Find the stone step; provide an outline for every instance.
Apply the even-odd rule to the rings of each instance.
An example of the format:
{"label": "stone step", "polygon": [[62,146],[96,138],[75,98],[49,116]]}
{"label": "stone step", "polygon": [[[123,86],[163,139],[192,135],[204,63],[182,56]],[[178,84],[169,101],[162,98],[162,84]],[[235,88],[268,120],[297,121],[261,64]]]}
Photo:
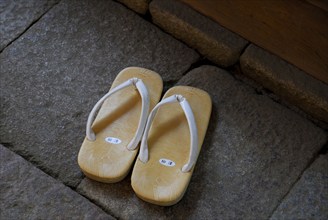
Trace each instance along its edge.
{"label": "stone step", "polygon": [[256,81],[273,92],[311,115],[315,118],[328,123],[328,85],[316,79],[280,58],[266,51],[261,48],[251,44],[244,52],[240,59],[241,68],[243,73]]}
{"label": "stone step", "polygon": [[78,1],[64,0],[55,6],[26,32],[0,54],[0,73],[1,83],[0,92],[1,104],[0,125],[0,138],[3,143],[9,143],[10,148],[32,161],[49,174],[57,177],[67,185],[75,187],[81,181],[83,176],[77,164],[77,155],[85,134],[85,126],[88,113],[101,96],[107,92],[119,71],[128,66],[138,66],[151,69],[159,73],[165,82],[173,82],[181,78],[188,69],[199,57],[197,53],[118,3],[111,1]]}
{"label": "stone step", "polygon": [[114,219],[98,207],[68,187],[38,169],[18,155],[12,152],[2,145],[0,145],[0,153],[1,157],[0,164],[0,176],[1,180],[0,185],[0,196],[1,200],[0,211],[0,219],[87,219]]}
{"label": "stone step", "polygon": [[189,187],[183,199],[177,205],[170,207],[160,207],[149,204],[138,199],[131,188],[129,176],[122,182],[114,184],[104,184],[95,182],[86,178],[82,181],[77,190],[82,194],[95,201],[106,210],[123,219],[129,219],[137,216],[141,219],[151,218],[156,219],[170,219],[174,218],[193,219],[267,219],[300,176],[307,165],[315,156],[327,141],[327,133],[309,121],[287,108],[273,101],[269,97],[257,94],[254,89],[233,78],[228,72],[213,66],[203,66],[189,72],[177,84],[197,87],[205,90],[211,95],[213,103],[213,109],[207,134]]}
{"label": "stone step", "polygon": [[197,49],[201,54],[205,56],[210,60],[223,67],[231,66],[237,62],[242,51],[246,47],[247,41],[236,34],[231,32],[218,24],[182,3],[174,0],[153,0],[150,4],[149,9],[154,23],[158,25],[166,31],[186,43],[193,48]]}

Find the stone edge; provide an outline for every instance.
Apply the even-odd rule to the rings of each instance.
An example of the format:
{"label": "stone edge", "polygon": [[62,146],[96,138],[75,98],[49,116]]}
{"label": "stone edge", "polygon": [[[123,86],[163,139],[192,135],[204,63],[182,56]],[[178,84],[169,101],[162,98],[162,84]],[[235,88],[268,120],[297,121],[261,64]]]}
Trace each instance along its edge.
{"label": "stone edge", "polygon": [[[78,196],[79,196],[87,201],[91,204],[97,207],[101,210],[103,210],[104,214],[108,215],[109,218],[115,219],[117,218],[107,212],[106,212],[100,207],[96,204],[92,202],[87,198],[81,194],[76,190],[74,190],[70,187],[64,184],[64,183],[48,174],[39,168],[35,166],[28,160],[27,160],[20,155],[8,148],[4,145],[0,143],[0,147],[5,149],[6,150],[11,154],[16,155],[14,156],[19,158],[19,160],[20,160],[32,169],[36,169],[37,172],[39,172],[44,175],[45,178],[50,178],[48,179],[54,181],[53,185],[54,184],[58,184],[62,187],[67,188],[67,189],[72,191],[77,194],[75,195]],[[0,165],[4,165],[1,163],[0,161]],[[80,181],[79,185],[81,183]],[[2,154],[0,157],[1,158]]]}
{"label": "stone edge", "polygon": [[148,10],[149,6],[149,4],[151,0],[117,0],[121,3],[124,4],[124,5],[137,13],[145,15]]}
{"label": "stone edge", "polygon": [[[309,87],[304,85],[312,84],[317,87],[324,88],[321,90],[328,90],[328,86],[322,82],[312,77],[305,72],[302,71],[281,58],[251,43],[240,57],[240,65],[242,73],[269,89],[279,96],[285,99],[289,102],[315,118],[328,124],[328,103],[323,96],[325,94],[320,94]],[[275,60],[275,64],[279,64],[279,69],[282,69],[286,71],[285,73],[278,73],[258,58],[254,58],[251,53],[257,52],[254,50],[259,50],[264,56],[271,60]],[[295,76],[300,78],[300,80],[295,79],[289,72],[296,72]],[[278,74],[287,74],[283,77],[279,77]],[[306,83],[304,79],[308,80]]]}
{"label": "stone edge", "polygon": [[[181,40],[191,47],[196,49],[203,55],[213,62],[220,66],[225,67],[231,66],[237,62],[243,50],[249,42],[236,34],[228,30],[212,20],[179,1],[167,1],[153,0],[149,6],[150,13],[152,17],[153,22],[160,27],[175,37]],[[211,27],[211,30],[204,29],[204,24]],[[176,10],[182,13],[177,15]]]}

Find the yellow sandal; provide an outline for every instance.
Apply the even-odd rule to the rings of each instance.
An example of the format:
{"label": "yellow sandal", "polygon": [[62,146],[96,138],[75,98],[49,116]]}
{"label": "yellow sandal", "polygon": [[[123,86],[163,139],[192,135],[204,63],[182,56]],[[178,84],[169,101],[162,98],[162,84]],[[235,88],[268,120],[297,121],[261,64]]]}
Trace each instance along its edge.
{"label": "yellow sandal", "polygon": [[146,201],[157,205],[168,206],[177,203],[183,196],[188,186],[200,150],[205,136],[208,125],[211,112],[212,104],[210,96],[204,91],[196,88],[184,86],[176,86],[167,91],[163,98],[152,111],[149,116],[142,140],[139,155],[134,167],[131,179],[131,185],[137,196]]}
{"label": "yellow sandal", "polygon": [[[121,71],[115,79],[109,92],[99,100],[90,113],[87,124],[86,137],[83,142],[78,155],[78,163],[81,169],[86,176],[97,181],[110,183],[120,181],[127,175],[136,156],[138,151],[138,147],[145,127],[149,111],[156,105],[160,98],[163,87],[163,83],[160,75],[150,70],[136,67],[130,67]],[[94,119],[99,108],[99,112],[95,120]]]}

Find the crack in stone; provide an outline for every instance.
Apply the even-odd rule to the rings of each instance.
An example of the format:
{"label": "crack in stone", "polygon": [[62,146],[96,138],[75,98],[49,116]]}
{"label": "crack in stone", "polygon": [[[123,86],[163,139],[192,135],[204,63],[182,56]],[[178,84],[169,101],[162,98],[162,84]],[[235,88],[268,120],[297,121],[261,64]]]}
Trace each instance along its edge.
{"label": "crack in stone", "polygon": [[300,174],[299,175],[297,179],[292,183],[288,191],[282,197],[278,202],[276,206],[275,206],[273,210],[270,214],[268,218],[269,219],[271,219],[276,210],[277,210],[282,203],[288,196],[291,191],[299,181],[302,177],[303,175],[310,166],[318,159],[321,154],[325,154],[321,152],[325,147],[327,151],[328,146],[328,142],[322,146],[321,150],[319,150],[307,164]]}
{"label": "crack in stone", "polygon": [[[99,203],[95,200],[89,198],[84,195],[77,190],[73,190],[76,192],[80,195],[86,199],[90,202],[97,206],[98,207],[106,213],[110,215],[111,216],[116,219],[120,219],[119,217],[114,214],[114,213],[109,211],[102,206],[101,203]],[[82,179],[76,188],[78,188],[78,187],[84,179]]]}
{"label": "crack in stone", "polygon": [[2,50],[0,50],[0,54],[8,47],[23,35],[36,23],[46,14],[55,6],[61,2],[61,0],[57,1],[59,2],[53,4],[50,8],[44,11],[44,13],[42,13],[39,17],[32,21],[30,25],[29,25],[19,34],[12,40],[6,44]]}

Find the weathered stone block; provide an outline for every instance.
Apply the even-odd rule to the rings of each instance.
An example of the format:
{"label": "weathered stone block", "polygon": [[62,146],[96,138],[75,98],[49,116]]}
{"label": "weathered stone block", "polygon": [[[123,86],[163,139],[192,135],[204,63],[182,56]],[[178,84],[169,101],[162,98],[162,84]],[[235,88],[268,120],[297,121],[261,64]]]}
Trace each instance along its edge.
{"label": "weathered stone block", "polygon": [[180,39],[193,48],[197,49],[201,54],[205,56],[210,60],[221,66],[226,67],[232,65],[238,61],[241,52],[248,42],[236,34],[231,32],[208,18],[202,15],[188,6],[178,1],[172,0],[155,0],[150,3],[150,11],[154,22],[162,28],[177,38]]}
{"label": "weathered stone block", "polygon": [[265,87],[269,89],[279,96],[300,108],[314,117],[327,123],[328,123],[328,85],[316,79],[276,56],[268,52],[263,49],[252,44],[246,50],[242,55],[240,59],[241,68],[243,73],[258,82]]}

